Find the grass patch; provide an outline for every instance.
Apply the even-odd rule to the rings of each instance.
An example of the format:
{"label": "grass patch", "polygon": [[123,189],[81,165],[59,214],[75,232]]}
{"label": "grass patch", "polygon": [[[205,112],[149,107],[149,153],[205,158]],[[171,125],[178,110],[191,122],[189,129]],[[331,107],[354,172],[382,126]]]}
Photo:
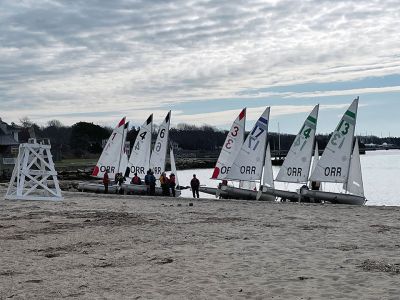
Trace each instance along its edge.
{"label": "grass patch", "polygon": [[93,166],[97,163],[98,159],[99,158],[90,158],[86,159],[66,159],[59,161],[55,162],[55,166],[58,168],[78,167],[86,167]]}

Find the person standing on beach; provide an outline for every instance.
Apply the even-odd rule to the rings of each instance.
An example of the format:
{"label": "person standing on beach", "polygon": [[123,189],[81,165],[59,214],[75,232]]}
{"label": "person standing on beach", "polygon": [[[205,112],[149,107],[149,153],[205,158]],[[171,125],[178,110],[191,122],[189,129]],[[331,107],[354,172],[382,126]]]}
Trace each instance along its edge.
{"label": "person standing on beach", "polygon": [[146,174],[145,177],[145,184],[147,188],[147,195],[150,195],[150,176],[151,170],[149,169]]}
{"label": "person standing on beach", "polygon": [[190,183],[193,195],[193,198],[196,198],[196,195],[198,199],[199,197],[199,189],[200,183],[199,179],[196,178],[196,174],[194,174],[192,179]]}
{"label": "person standing on beach", "polygon": [[169,179],[169,185],[171,192],[172,196],[174,197],[176,196],[175,191],[176,182],[175,175],[172,173],[171,172]]}
{"label": "person standing on beach", "polygon": [[116,173],[115,178],[115,182],[118,186],[117,190],[116,192],[120,194],[123,194],[122,185],[125,181],[126,179],[123,175],[121,171],[120,173]]}
{"label": "person standing on beach", "polygon": [[163,172],[160,177],[159,180],[160,180],[160,184],[162,189],[162,195],[165,196],[170,196],[169,189],[169,182],[168,177],[167,177],[165,172]]}
{"label": "person standing on beach", "polygon": [[154,175],[154,173],[151,169],[149,176],[149,181],[150,195],[154,196],[155,194],[156,179]]}
{"label": "person standing on beach", "polygon": [[105,171],[103,178],[104,191],[105,194],[108,194],[108,189],[109,183],[110,179],[109,181],[109,176],[107,171]]}

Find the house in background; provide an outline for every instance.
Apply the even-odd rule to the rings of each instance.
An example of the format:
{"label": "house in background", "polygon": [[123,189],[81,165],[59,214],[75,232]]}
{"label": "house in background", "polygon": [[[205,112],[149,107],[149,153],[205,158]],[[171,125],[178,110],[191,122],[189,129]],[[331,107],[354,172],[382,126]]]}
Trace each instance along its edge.
{"label": "house in background", "polygon": [[5,179],[10,178],[15,164],[16,162],[16,158],[18,154],[19,146],[20,142],[19,141],[19,134],[22,128],[12,123],[11,125],[10,125],[2,121],[0,117],[0,178]]}

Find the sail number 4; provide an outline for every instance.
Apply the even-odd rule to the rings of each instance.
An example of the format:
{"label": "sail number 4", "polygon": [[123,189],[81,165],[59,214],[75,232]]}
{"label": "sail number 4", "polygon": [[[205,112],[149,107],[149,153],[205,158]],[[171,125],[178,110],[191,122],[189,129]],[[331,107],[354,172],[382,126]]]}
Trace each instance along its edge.
{"label": "sail number 4", "polygon": [[313,129],[310,128],[308,128],[304,130],[303,134],[306,139],[308,139],[310,137],[311,131]]}
{"label": "sail number 4", "polygon": [[300,146],[302,138],[303,136],[306,140],[311,137],[312,128],[308,127],[305,127],[304,131],[302,131],[302,135],[299,135],[294,144],[296,146]]}

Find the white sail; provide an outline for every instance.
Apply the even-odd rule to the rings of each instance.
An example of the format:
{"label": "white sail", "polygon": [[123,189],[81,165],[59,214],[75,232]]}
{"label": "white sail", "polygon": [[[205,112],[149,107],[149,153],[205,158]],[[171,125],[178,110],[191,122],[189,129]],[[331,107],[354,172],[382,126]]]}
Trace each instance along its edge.
{"label": "white sail", "polygon": [[125,147],[126,139],[128,131],[129,122],[127,122],[124,127],[124,131],[123,132],[121,145],[120,152],[120,158],[118,166],[118,172],[122,173],[124,176],[124,174],[126,170],[128,161],[128,157],[125,151]]}
{"label": "white sail", "polygon": [[134,144],[132,148],[131,153],[128,164],[129,172],[129,177],[133,177],[135,173],[141,178],[143,179],[150,167],[151,141],[153,122],[153,115],[151,114],[141,127],[135,140]]}
{"label": "white sail", "polygon": [[262,170],[264,163],[265,152],[268,130],[270,107],[267,107],[254,126],[252,130],[248,135],[233,163],[232,164],[228,174],[222,179],[253,181],[261,180]]}
{"label": "white sail", "polygon": [[244,108],[237,117],[233,123],[227,136],[224,143],[215,167],[212,175],[211,179],[223,179],[229,172],[230,167],[234,160],[240,150],[244,140],[246,112],[246,108]]}
{"label": "white sail", "polygon": [[269,188],[274,188],[274,183],[272,166],[271,157],[270,144],[268,143],[265,156],[265,160],[264,167],[262,184],[263,186],[267,186]]}
{"label": "white sail", "polygon": [[107,170],[110,179],[115,179],[115,174],[119,172],[120,165],[121,161],[121,153],[125,140],[126,135],[125,134],[126,126],[125,122],[126,118],[124,117],[113,131],[93,171],[92,176],[99,178],[103,178],[105,171]]}
{"label": "white sail", "polygon": [[298,183],[304,183],[308,181],[308,178],[311,164],[313,147],[314,143],[318,115],[319,105],[316,105],[305,121],[294,141],[282,165],[276,178],[276,181]]}
{"label": "white sail", "polygon": [[332,182],[337,183],[343,183],[347,182],[347,179],[352,149],[358,104],[358,98],[353,101],[353,102],[343,116],[336,129],[333,133],[315,169],[310,177],[310,181]]}
{"label": "white sail", "polygon": [[314,172],[315,169],[318,163],[319,159],[319,153],[318,142],[316,142],[315,145],[315,149],[313,158],[313,162],[312,169],[311,173]]}
{"label": "white sail", "polygon": [[127,153],[124,150],[121,155],[121,161],[120,163],[119,172],[126,176],[127,175],[126,171],[128,166],[128,159],[129,161]]}
{"label": "white sail", "polygon": [[176,166],[174,152],[172,147],[170,147],[170,157],[171,171],[175,176],[175,182],[177,187],[179,186],[179,182],[178,177]]}
{"label": "white sail", "polygon": [[171,111],[169,111],[166,117],[161,125],[160,125],[156,141],[151,155],[150,162],[150,167],[154,172],[154,176],[158,179],[161,173],[165,171],[166,158],[168,147],[169,130],[170,124],[170,119]]}
{"label": "white sail", "polygon": [[364,197],[364,192],[361,166],[359,152],[358,139],[356,139],[354,148],[353,153],[351,159],[347,184],[345,184],[345,190],[350,193],[355,195]]}
{"label": "white sail", "polygon": [[128,133],[129,127],[129,122],[127,122],[124,127],[124,129],[121,146],[121,153],[120,162],[118,167],[118,171],[124,175],[126,171],[128,163],[128,157],[126,152],[125,149],[126,138]]}

